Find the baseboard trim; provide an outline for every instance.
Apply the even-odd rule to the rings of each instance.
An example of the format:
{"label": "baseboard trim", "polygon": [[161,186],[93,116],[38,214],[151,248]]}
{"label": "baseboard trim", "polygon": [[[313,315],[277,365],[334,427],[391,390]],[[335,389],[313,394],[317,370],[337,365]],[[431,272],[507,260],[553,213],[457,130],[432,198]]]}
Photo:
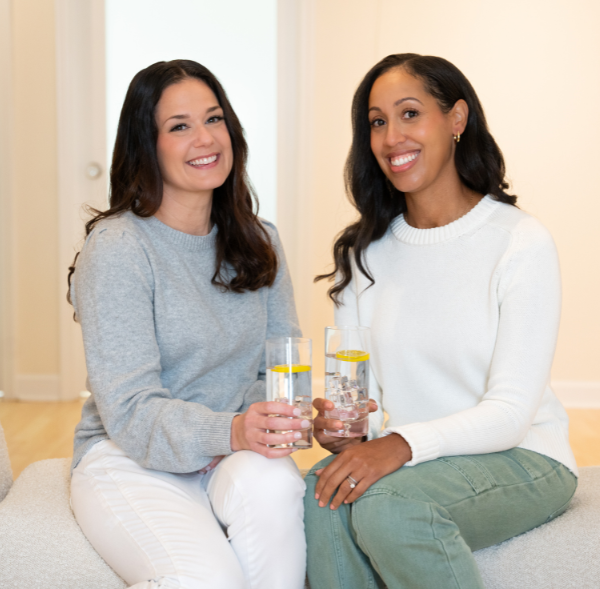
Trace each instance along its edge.
{"label": "baseboard trim", "polygon": [[15,378],[15,393],[14,397],[20,401],[41,402],[53,402],[61,400],[59,374],[35,375],[17,374]]}
{"label": "baseboard trim", "polygon": [[568,408],[581,408],[600,409],[600,382],[594,381],[553,381],[550,386],[563,405]]}

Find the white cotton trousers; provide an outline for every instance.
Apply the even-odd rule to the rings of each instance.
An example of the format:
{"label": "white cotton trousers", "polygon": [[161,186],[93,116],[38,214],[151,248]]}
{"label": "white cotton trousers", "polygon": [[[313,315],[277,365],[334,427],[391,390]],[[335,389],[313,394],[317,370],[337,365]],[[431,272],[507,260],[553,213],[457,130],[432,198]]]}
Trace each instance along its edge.
{"label": "white cotton trousers", "polygon": [[102,557],[133,589],[210,589],[303,589],[305,580],[306,548],[303,519],[303,500],[305,485],[295,464],[289,457],[270,460],[252,451],[239,451],[225,458],[208,474],[175,474],[145,469],[132,460],[109,439],[98,443],[87,453],[73,472],[71,487],[71,502],[76,519],[91,544]]}

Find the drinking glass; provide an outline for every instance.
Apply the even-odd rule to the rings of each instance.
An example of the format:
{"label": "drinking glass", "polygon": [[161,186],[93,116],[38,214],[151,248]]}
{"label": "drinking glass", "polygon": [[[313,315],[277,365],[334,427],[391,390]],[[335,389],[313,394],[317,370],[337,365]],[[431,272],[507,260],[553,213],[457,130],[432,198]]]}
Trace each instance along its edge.
{"label": "drinking glass", "polygon": [[344,426],[339,430],[323,430],[327,435],[337,437],[361,437],[368,434],[369,369],[370,351],[370,331],[368,327],[354,326],[340,326],[325,328],[325,398],[333,402],[335,406],[333,410],[325,411],[325,418],[341,421]]}
{"label": "drinking glass", "polygon": [[[305,449],[312,448],[313,433],[312,423],[312,342],[308,338],[280,337],[266,340],[267,391],[267,401],[271,401],[289,404],[301,409],[300,419],[308,420],[310,424],[308,428],[300,430],[302,437],[294,442],[268,446],[276,448],[292,448]],[[266,430],[282,434],[299,430]]]}

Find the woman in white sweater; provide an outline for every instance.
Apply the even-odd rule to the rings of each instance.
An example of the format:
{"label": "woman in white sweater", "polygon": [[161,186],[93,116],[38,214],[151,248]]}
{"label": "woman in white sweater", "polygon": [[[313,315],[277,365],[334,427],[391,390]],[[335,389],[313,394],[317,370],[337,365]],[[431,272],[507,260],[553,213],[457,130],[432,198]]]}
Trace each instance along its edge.
{"label": "woman in white sweater", "polygon": [[[312,589],[376,587],[483,589],[483,585],[471,551],[493,545],[551,520],[566,508],[576,488],[576,464],[568,443],[568,421],[564,410],[548,386],[560,315],[560,277],[556,250],[550,234],[538,221],[515,206],[516,197],[508,194],[503,156],[487,128],[482,107],[470,83],[457,68],[442,58],[404,54],[387,56],[366,75],[355,94],[352,111],[353,140],[346,168],[347,188],[361,217],[341,234],[334,246],[336,283],[329,291],[336,304],[336,324],[371,327],[371,396],[379,405],[371,415],[369,442],[328,437],[322,430],[340,429],[341,423],[323,418],[329,402],[316,399],[315,437],[335,455],[316,465],[308,475],[305,503],[309,576]],[[383,425],[383,408],[390,418]]]}

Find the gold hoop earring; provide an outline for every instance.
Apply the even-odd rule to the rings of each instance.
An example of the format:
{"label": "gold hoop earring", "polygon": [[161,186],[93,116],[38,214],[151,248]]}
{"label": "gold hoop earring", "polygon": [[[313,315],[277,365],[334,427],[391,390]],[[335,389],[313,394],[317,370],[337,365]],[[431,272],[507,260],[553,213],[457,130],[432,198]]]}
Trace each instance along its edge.
{"label": "gold hoop earring", "polygon": [[458,144],[460,141],[461,136],[459,132],[458,134],[453,136],[453,138],[456,144]]}

